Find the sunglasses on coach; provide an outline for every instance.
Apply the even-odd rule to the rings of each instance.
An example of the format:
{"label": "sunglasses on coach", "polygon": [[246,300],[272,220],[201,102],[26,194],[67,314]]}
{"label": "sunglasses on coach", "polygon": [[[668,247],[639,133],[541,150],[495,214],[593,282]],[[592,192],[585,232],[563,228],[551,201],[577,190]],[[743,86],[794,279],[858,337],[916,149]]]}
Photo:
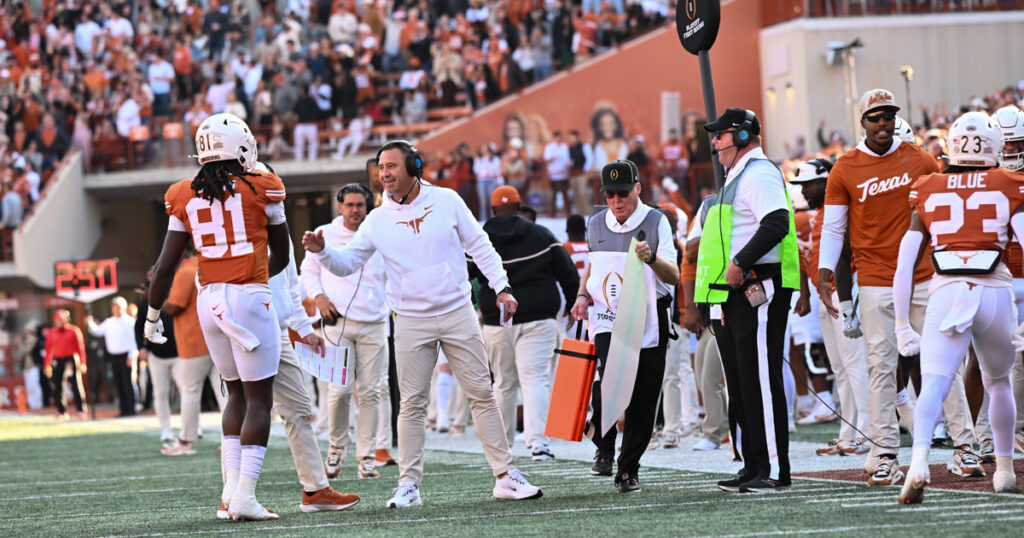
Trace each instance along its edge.
{"label": "sunglasses on coach", "polygon": [[867,115],[863,116],[863,119],[871,123],[876,123],[883,118],[887,121],[893,121],[896,117],[896,112],[892,111],[885,111],[877,114],[871,115]]}
{"label": "sunglasses on coach", "polygon": [[734,129],[730,129],[728,130],[724,130],[715,132],[714,137],[715,139],[720,140],[724,134],[729,133],[734,133],[735,131]]}
{"label": "sunglasses on coach", "polygon": [[605,197],[609,199],[617,197],[620,198],[628,198],[630,191],[618,191],[610,190],[604,192]]}

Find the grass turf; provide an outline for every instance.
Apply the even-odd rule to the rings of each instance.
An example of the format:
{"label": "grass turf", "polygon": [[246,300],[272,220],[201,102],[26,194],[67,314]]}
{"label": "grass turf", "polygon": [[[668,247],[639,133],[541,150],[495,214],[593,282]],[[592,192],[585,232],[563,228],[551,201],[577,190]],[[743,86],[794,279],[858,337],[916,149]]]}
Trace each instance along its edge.
{"label": "grass turf", "polygon": [[642,493],[623,496],[614,492],[611,478],[589,476],[587,463],[573,461],[521,462],[531,481],[544,488],[544,499],[527,501],[499,501],[490,496],[494,481],[482,455],[428,450],[422,492],[425,504],[422,508],[403,510],[382,508],[396,482],[397,467],[383,467],[381,479],[357,480],[351,452],[341,477],[331,482],[336,489],[361,495],[362,503],[347,511],[304,514],[298,508],[300,489],[286,441],[272,437],[257,497],[281,515],[279,522],[237,523],[217,520],[214,515],[220,489],[219,459],[214,440],[200,440],[198,456],[170,458],[159,455],[158,432],[113,421],[57,423],[48,418],[0,418],[0,536],[86,536],[226,534],[251,535],[270,531],[274,536],[349,535],[475,536],[649,536],[818,534],[891,536],[928,533],[1010,535],[1024,518],[1024,497],[929,490],[924,506],[897,506],[897,488],[871,488],[858,484],[796,479],[793,492],[775,495],[747,495],[719,493],[714,484],[722,475],[646,467],[640,471]]}

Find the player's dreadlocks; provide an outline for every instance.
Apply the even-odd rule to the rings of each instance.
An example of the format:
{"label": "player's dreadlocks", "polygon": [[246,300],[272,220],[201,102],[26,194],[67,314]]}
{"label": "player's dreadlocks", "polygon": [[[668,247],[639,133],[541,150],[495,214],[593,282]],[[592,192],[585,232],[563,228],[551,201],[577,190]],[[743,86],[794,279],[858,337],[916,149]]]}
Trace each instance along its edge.
{"label": "player's dreadlocks", "polygon": [[212,206],[214,200],[223,200],[226,192],[234,195],[234,186],[233,177],[240,179],[256,194],[256,189],[244,176],[257,175],[244,170],[238,161],[231,160],[221,160],[206,163],[202,166],[190,185],[192,190],[203,199],[208,200]]}

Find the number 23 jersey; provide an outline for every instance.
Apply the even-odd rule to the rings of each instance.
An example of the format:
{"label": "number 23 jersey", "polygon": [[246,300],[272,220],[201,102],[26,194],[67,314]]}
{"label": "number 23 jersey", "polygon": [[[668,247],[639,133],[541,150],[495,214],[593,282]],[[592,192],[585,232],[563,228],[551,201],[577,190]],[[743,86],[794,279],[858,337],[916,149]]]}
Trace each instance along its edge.
{"label": "number 23 jersey", "polygon": [[[1003,169],[990,169],[981,171],[952,174],[932,174],[921,177],[913,184],[908,201],[929,231],[931,245],[938,251],[957,251],[1000,250],[1005,261],[1007,243],[1010,239],[1010,219],[1013,213],[1024,201],[1024,174],[1013,173]],[[1001,263],[989,277],[1009,281],[1009,273]],[[977,277],[967,280],[982,280]]]}
{"label": "number 23 jersey", "polygon": [[198,279],[200,284],[220,283],[243,284],[268,282],[268,205],[285,200],[285,189],[279,177],[270,172],[254,172],[245,176],[252,188],[239,178],[235,179],[233,194],[226,192],[224,198],[211,203],[192,190],[190,178],[171,185],[165,195],[165,212],[181,221],[192,238],[198,255]]}

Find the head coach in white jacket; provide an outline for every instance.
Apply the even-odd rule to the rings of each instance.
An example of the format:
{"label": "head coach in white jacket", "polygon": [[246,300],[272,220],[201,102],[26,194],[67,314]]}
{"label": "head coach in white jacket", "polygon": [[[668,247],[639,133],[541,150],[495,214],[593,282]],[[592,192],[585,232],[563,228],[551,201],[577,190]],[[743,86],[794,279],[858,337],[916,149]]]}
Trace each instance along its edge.
{"label": "head coach in white jacket", "polygon": [[485,233],[456,192],[421,182],[422,160],[417,150],[407,141],[393,141],[383,145],[376,158],[385,194],[381,207],[371,213],[350,242],[342,249],[326,247],[322,231],[305,233],[302,243],[328,271],[343,276],[356,272],[377,251],[383,257],[387,279],[386,298],[395,315],[395,351],[401,402],[398,424],[400,478],[394,497],[388,501],[387,507],[408,507],[422,504],[418,488],[422,478],[425,419],[431,375],[437,359],[437,344],[441,345],[459,383],[470,399],[473,417],[485,455],[497,479],[493,492],[495,497],[517,499],[541,497],[541,491],[528,483],[514,466],[501,416],[492,390],[487,360],[478,322],[473,309],[465,255],[471,256],[498,296],[496,301],[508,321],[517,307],[501,261]]}

